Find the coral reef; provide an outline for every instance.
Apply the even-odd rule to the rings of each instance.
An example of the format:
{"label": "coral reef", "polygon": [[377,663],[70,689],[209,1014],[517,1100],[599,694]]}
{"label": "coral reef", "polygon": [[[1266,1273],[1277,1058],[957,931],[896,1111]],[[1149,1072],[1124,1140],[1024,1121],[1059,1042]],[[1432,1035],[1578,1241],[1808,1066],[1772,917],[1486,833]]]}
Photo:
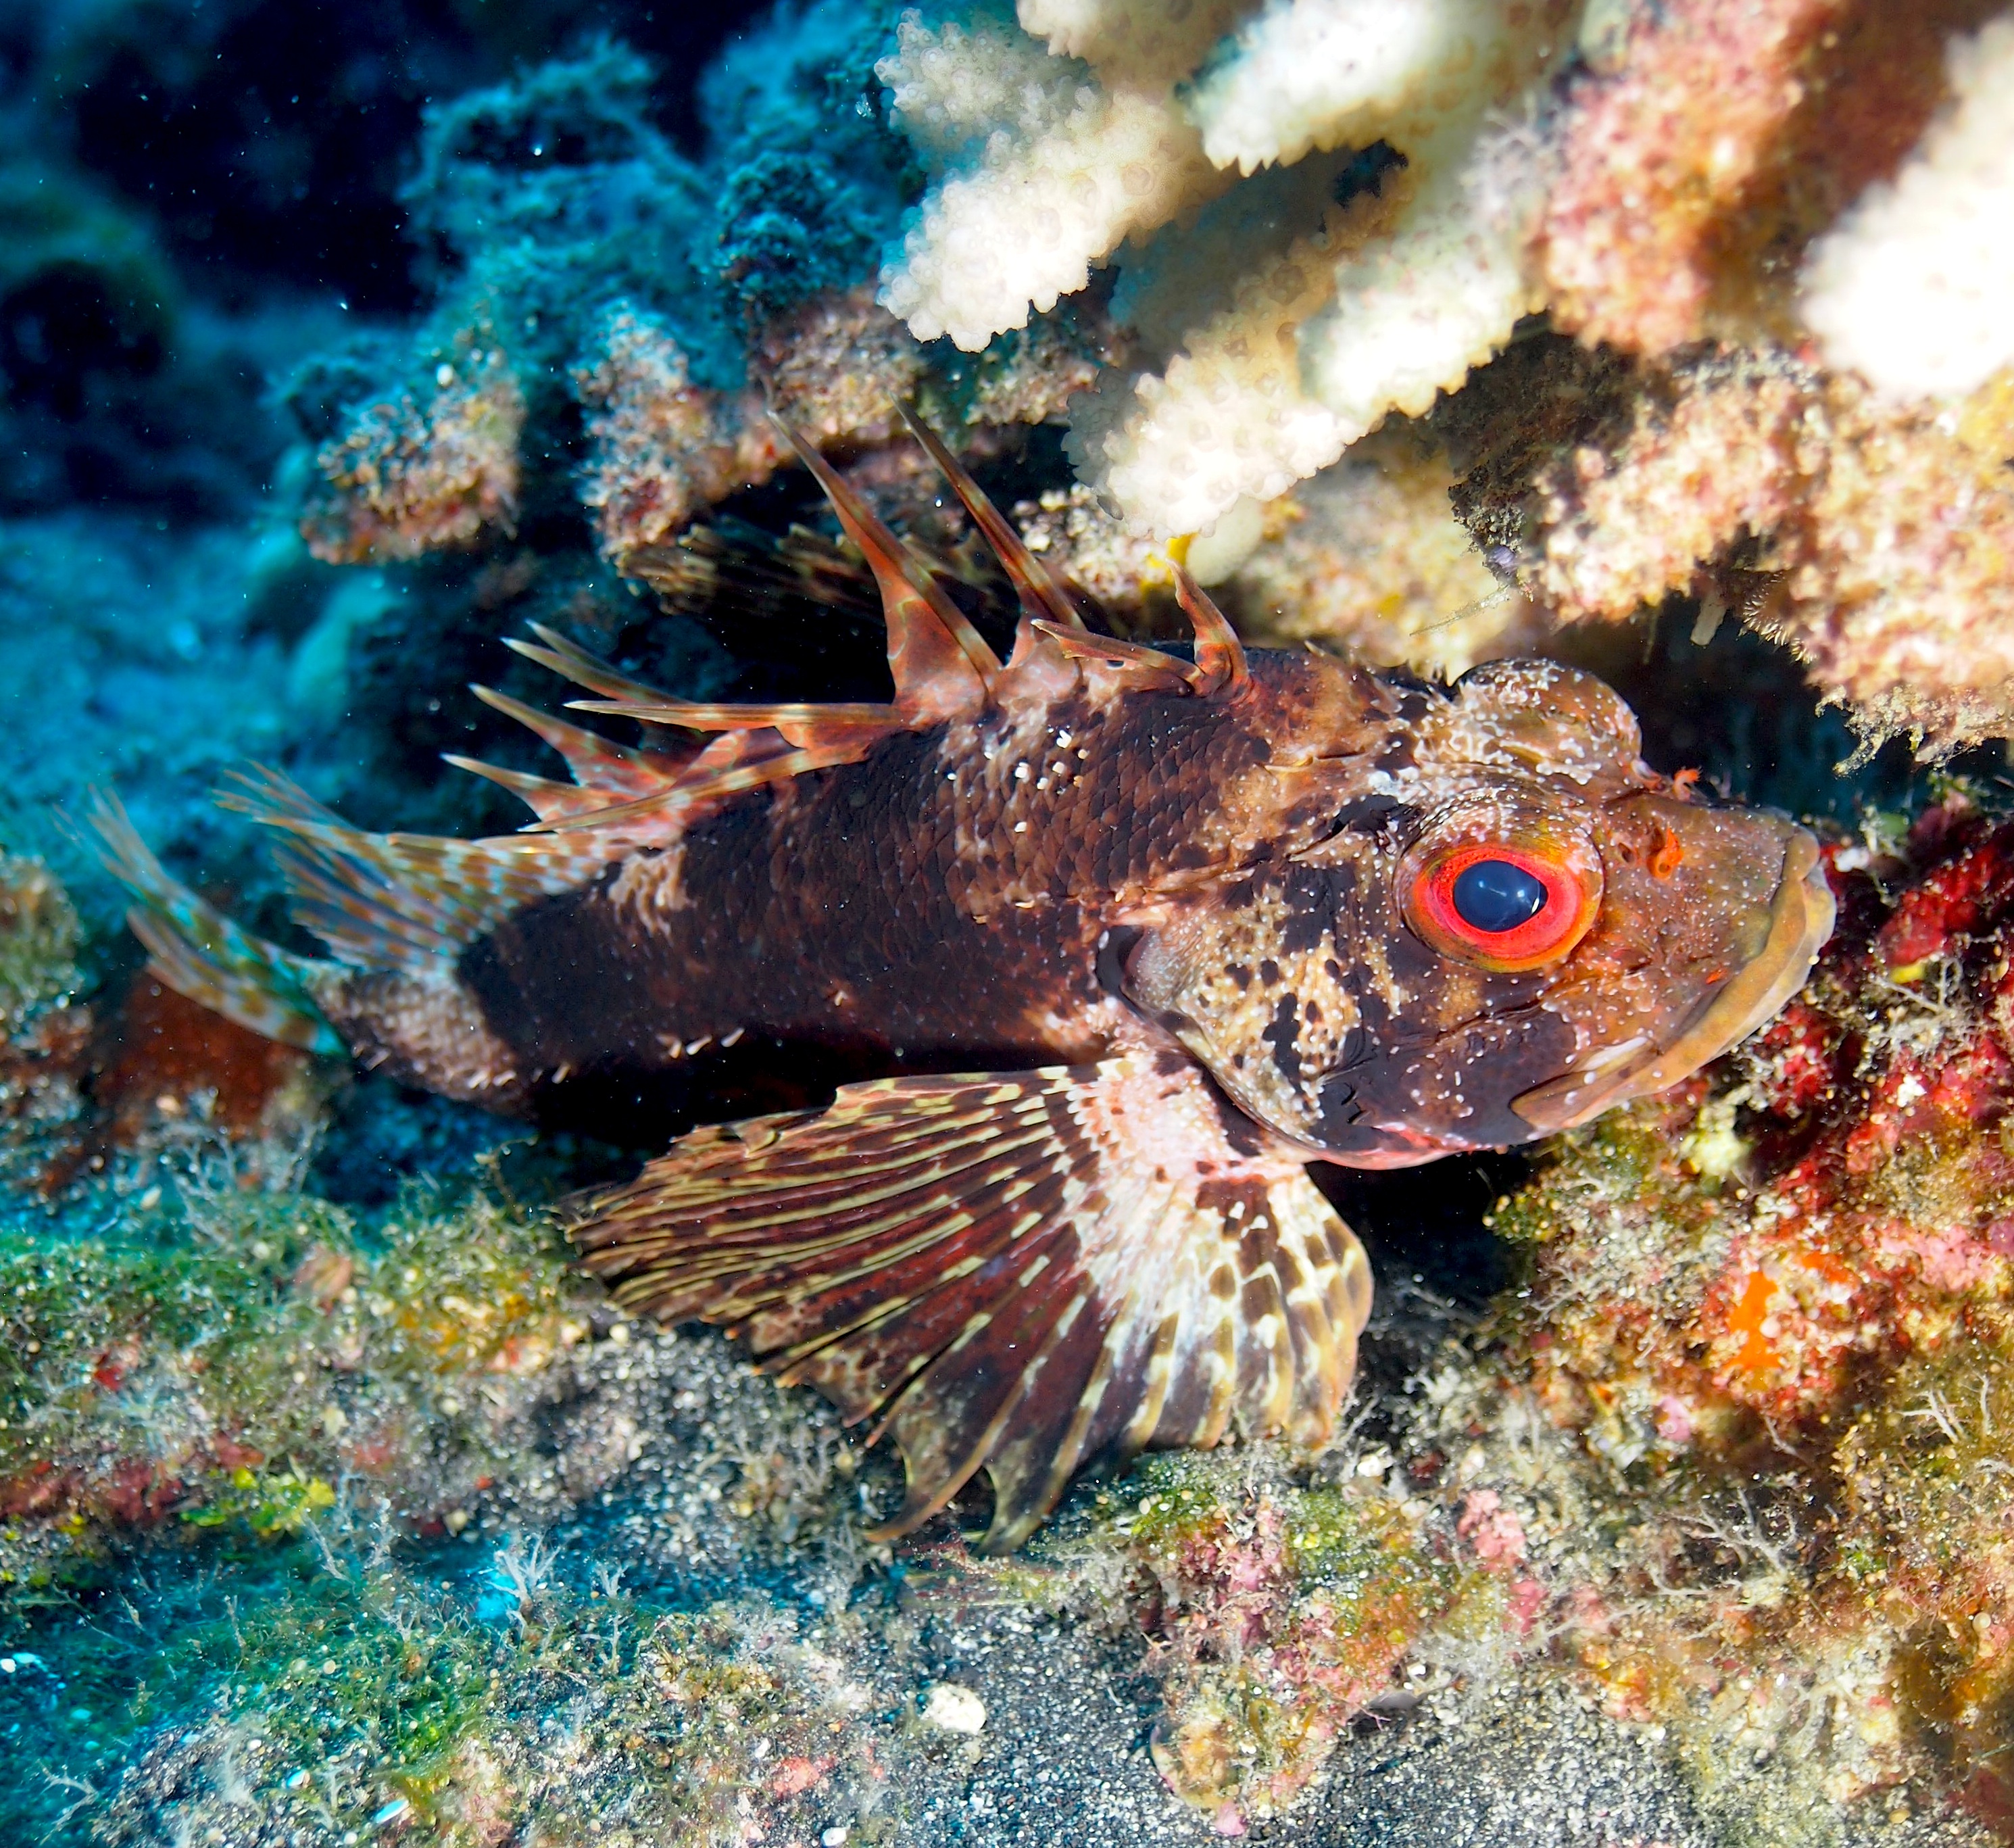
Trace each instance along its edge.
{"label": "coral reef", "polygon": [[[545,1523],[676,1440],[682,1461],[654,1523],[652,1549],[731,1577],[739,1556],[808,1532],[818,1501],[853,1472],[812,1407],[800,1434],[816,1461],[794,1471],[757,1437],[776,1390],[750,1378],[747,1410],[729,1418],[704,1401],[731,1382],[684,1337],[633,1330],[570,1275],[564,1252],[543,1220],[480,1193],[457,1203],[409,1193],[367,1229],[350,1213],[310,1198],[205,1185],[200,1175],[167,1193],[156,1183],[126,1209],[134,1228],[122,1242],[16,1235],[5,1256],[8,1346],[0,1449],[0,1502],[7,1510],[0,1583],[30,1593],[94,1581],[121,1536],[170,1520],[187,1530],[242,1521],[256,1534],[294,1530],[342,1484],[410,1535],[472,1534],[529,1516]],[[722,1498],[744,1517],[742,1531],[709,1531]]]}
{"label": "coral reef", "polygon": [[1945,98],[1944,41],[1992,9],[1958,2],[1902,9],[1815,0],[1683,0],[1671,6],[1631,12],[1578,79],[1556,132],[1558,176],[1550,188],[1536,242],[1557,325],[1628,351],[1657,356],[1705,338],[1740,343],[1792,336],[1799,258],[1865,188],[1894,171]]}
{"label": "coral reef", "polygon": [[[815,1837],[834,1816],[871,1811],[884,1774],[858,1711],[866,1694],[795,1637],[789,1613],[718,1607],[698,1614],[670,1611],[625,1592],[619,1569],[604,1570],[592,1588],[568,1582],[564,1558],[541,1541],[518,1538],[496,1548],[474,1584],[446,1585],[393,1564],[359,1521],[325,1520],[315,1556],[294,1547],[291,1584],[244,1617],[206,1613],[149,1674],[138,1712],[202,1711],[202,1721],[161,1730],[96,1810],[94,1840],[127,1845],[235,1834],[250,1813],[292,1839],[338,1842],[364,1831],[427,1829],[450,1841],[495,1841],[530,1826],[550,1841],[743,1843],[775,1830]],[[568,1714],[563,1731],[547,1719],[556,1709]]]}
{"label": "coral reef", "polygon": [[[1981,0],[1901,10],[1836,0],[1687,0],[1657,9],[1354,5],[1344,0],[1190,10],[1165,31],[1121,0],[1055,16],[1030,0],[1016,27],[989,9],[934,23],[908,15],[880,71],[892,116],[935,177],[881,295],[918,332],[977,348],[1104,271],[1121,348],[1067,413],[1079,476],[1137,532],[1212,533],[1231,568],[1284,522],[1265,508],[1401,412],[1456,432],[1457,494],[1490,504],[1478,537],[1536,606],[1449,649],[1371,648],[1430,666],[1525,643],[1540,623],[1624,616],[1685,595],[1737,612],[1794,648],[1872,739],[1900,732],[1948,749],[2004,732],[2014,709],[1998,637],[2007,623],[2005,340],[1994,303],[2009,151],[1999,95],[2009,37]],[[1504,353],[1520,318],[1539,310],[1582,347],[1536,387],[1528,355]],[[1478,454],[1512,447],[1531,462],[1521,506],[1468,476]],[[1303,504],[1334,510],[1367,482],[1367,451]],[[1428,620],[1469,616],[1481,594],[1453,597]],[[1357,618],[1310,623],[1356,641]],[[1607,420],[1580,400],[1599,379]]]}
{"label": "coral reef", "polygon": [[[1632,1841],[1967,1848],[2014,1838],[2014,1563],[2008,1514],[2014,1275],[2014,844],[1989,783],[1923,809],[1901,750],[1840,777],[1844,722],[1798,699],[1785,641],[1860,727],[1955,747],[2008,728],[2009,355],[2000,339],[2007,26],[1983,0],[1675,0],[1653,9],[1031,1],[985,7],[615,10],[604,44],[538,5],[321,13],[217,0],[198,10],[118,4],[11,22],[0,78],[0,676],[12,694],[0,784],[0,1836],[63,1844],[948,1841]],[[1162,1458],[1084,1484],[1023,1557],[969,1558],[970,1498],[893,1552],[859,1531],[900,1497],[889,1459],[715,1337],[630,1322],[569,1266],[547,1206],[636,1154],[517,1129],[249,1039],[137,977],[113,899],[55,819],[91,782],[115,784],[179,871],[272,932],[286,928],[267,872],[206,806],[218,771],[258,756],[374,824],[500,832],[517,817],[438,752],[544,767],[455,686],[532,689],[495,637],[536,620],[695,697],[881,697],[862,568],[821,533],[762,414],[774,404],[900,526],[950,547],[962,531],[892,414],[915,401],[1044,551],[1143,635],[1169,622],[1163,534],[1214,524],[1187,555],[1248,634],[1445,672],[1538,646],[1593,661],[1643,712],[1653,759],[1836,821],[1843,931],[1808,993],[1765,1035],[1682,1091],[1510,1161],[1335,1183],[1380,1277],[1352,1429],[1319,1456],[1254,1445]],[[595,1134],[661,1145],[647,1100],[593,1094],[578,1112]]]}
{"label": "coral reef", "polygon": [[1493,1588],[1471,1559],[1464,1567],[1434,1547],[1424,1530],[1428,1504],[1366,1477],[1335,1485],[1263,1484],[1227,1497],[1221,1473],[1183,1459],[1160,1459],[1142,1466],[1109,1521],[1135,1566],[1134,1593],[1159,1642],[1156,1661],[1164,1706],[1154,1742],[1155,1762],[1174,1790],[1217,1813],[1269,1814],[1287,1805],[1320,1767],[1346,1722],[1390,1690],[1393,1674],[1430,1626],[1457,1631],[1501,1620]]}
{"label": "coral reef", "polygon": [[688,160],[655,124],[650,63],[611,41],[428,110],[418,171],[404,192],[414,228],[437,253],[433,310],[403,353],[371,338],[301,368],[288,396],[316,452],[301,527],[317,557],[338,562],[396,561],[509,533],[518,522],[584,511],[604,555],[618,565],[668,540],[707,508],[768,481],[787,452],[769,411],[834,447],[873,449],[896,433],[895,403],[916,396],[966,447],[985,447],[987,428],[1042,422],[1093,379],[1106,353],[1095,311],[1073,308],[979,365],[934,358],[871,299],[868,282],[879,248],[894,231],[909,174],[905,146],[878,120],[870,67],[892,22],[889,12],[828,5],[787,10],[732,48],[699,86],[705,157]]}
{"label": "coral reef", "polygon": [[1536,1180],[1496,1210],[1495,1224],[1532,1254],[1512,1347],[1536,1400],[1602,1465],[1597,1491],[1622,1524],[1605,1572],[1562,1612],[1562,1642],[1616,1711],[1672,1731],[1704,1776],[1726,1782],[1731,1749],[1782,1764],[1772,1804],[1813,1800],[1917,1803],[1940,1785],[1987,1821],[2005,1827],[2010,1792],[1998,1755],[2014,1683],[2002,1387],[2009,1345],[2010,1165],[2001,1129],[2011,1100],[2005,1003],[2012,839],[1956,796],[1917,820],[1901,862],[1858,845],[1835,856],[1846,921],[1804,996],[1715,1077],[1570,1137]]}
{"label": "coral reef", "polygon": [[434,392],[423,409],[410,395],[368,406],[316,459],[328,491],[303,515],[303,532],[314,556],[330,563],[412,558],[437,548],[471,541],[487,528],[510,529],[518,505],[518,445],[525,419],[524,396],[497,352],[478,350],[437,364]]}
{"label": "coral reef", "polygon": [[0,854],[0,1172],[16,1183],[32,1178],[52,1143],[72,1132],[86,1110],[80,1083],[92,1030],[91,1010],[81,999],[85,980],[77,960],[81,942],[78,921],[67,895],[44,864],[30,858]]}

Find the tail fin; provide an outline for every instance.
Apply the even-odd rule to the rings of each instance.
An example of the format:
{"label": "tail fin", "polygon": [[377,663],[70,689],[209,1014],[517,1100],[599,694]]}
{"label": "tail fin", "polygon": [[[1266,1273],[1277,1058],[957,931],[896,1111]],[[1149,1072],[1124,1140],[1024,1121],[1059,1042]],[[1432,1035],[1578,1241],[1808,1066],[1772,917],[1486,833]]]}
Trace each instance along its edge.
{"label": "tail fin", "polygon": [[1137,1054],[1089,1068],[881,1082],[842,1089],[831,1108],[702,1130],[685,1138],[629,1186],[587,1204],[575,1230],[587,1268],[609,1279],[618,1301],[664,1317],[725,1322],[787,1381],[814,1383],[855,1420],[875,1416],[903,1451],[908,1492],[882,1535],[905,1533],[943,1507],[982,1466],[995,1487],[988,1550],[1015,1548],[1055,1503],[1079,1464],[1099,1452],[1216,1442],[1232,1423],[1314,1442],[1327,1437],[1349,1381],[1371,1294],[1364,1251],[1292,1155],[1241,1154],[1230,1142],[1208,1083],[1188,1062]]}
{"label": "tail fin", "polygon": [[77,835],[134,901],[127,914],[127,924],[149,953],[149,967],[166,986],[257,1034],[316,1053],[346,1057],[349,1049],[322,1014],[312,992],[314,974],[331,966],[292,954],[245,931],[167,874],[114,796],[94,792]]}

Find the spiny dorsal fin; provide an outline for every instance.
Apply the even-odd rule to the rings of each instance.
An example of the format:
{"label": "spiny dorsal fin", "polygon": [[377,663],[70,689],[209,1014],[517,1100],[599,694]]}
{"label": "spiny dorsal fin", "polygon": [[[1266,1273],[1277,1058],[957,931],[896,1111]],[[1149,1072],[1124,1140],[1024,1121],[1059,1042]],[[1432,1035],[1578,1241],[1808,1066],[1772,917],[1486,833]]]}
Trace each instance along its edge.
{"label": "spiny dorsal fin", "polygon": [[1196,691],[1206,696],[1237,696],[1247,691],[1251,683],[1244,650],[1234,628],[1179,560],[1174,565],[1178,601],[1193,625],[1195,641],[1195,664],[1200,676]]}
{"label": "spiny dorsal fin", "polygon": [[701,754],[692,770],[668,788],[632,801],[586,811],[539,825],[554,834],[615,829],[644,820],[655,824],[654,832],[640,838],[658,844],[676,838],[712,806],[754,788],[793,780],[796,776],[858,760],[889,728],[879,727],[835,737],[811,748],[790,748],[776,732],[743,730],[728,734],[720,742],[747,745],[719,767],[701,771],[712,751]]}
{"label": "spiny dorsal fin", "polygon": [[628,676],[547,626],[534,623],[529,626],[541,646],[515,638],[506,638],[505,646],[565,678],[610,698],[644,704],[663,702],[671,696]]}
{"label": "spiny dorsal fin", "polygon": [[1098,1452],[1217,1441],[1232,1423],[1319,1442],[1333,1429],[1369,1305],[1369,1269],[1358,1243],[1290,1154],[1242,1154],[1229,1143],[1209,1088],[1192,1064],[1141,1053],[1087,1068],[887,1081],[841,1089],[831,1108],[705,1129],[683,1139],[629,1186],[588,1204],[575,1229],[587,1267],[609,1279],[617,1300],[641,1312],[728,1324],[783,1379],[814,1383],[855,1421],[873,1417],[902,1449],[908,1492],[881,1538],[913,1529],[984,1467],[995,1487],[988,1551],[1011,1550],[1055,1504],[1078,1465]]}
{"label": "spiny dorsal fin", "polygon": [[881,592],[888,637],[888,661],[895,684],[895,705],[912,723],[927,724],[981,710],[1002,665],[987,643],[928,573],[912,562],[899,540],[833,470],[816,449],[787,423],[772,418],[821,486],[845,532],[866,559]]}
{"label": "spiny dorsal fin", "polygon": [[1030,625],[1034,632],[1050,641],[1061,652],[1073,658],[1102,663],[1121,673],[1129,690],[1145,691],[1194,691],[1199,676],[1196,667],[1154,648],[1104,635],[1064,629],[1052,623],[1041,621]]}
{"label": "spiny dorsal fin", "polygon": [[1066,628],[1081,630],[1086,627],[1073,598],[1044,562],[1030,553],[1019,534],[961,465],[951,450],[905,402],[897,404],[905,423],[947,479],[1005,569],[1016,592],[1026,621],[1051,620]]}
{"label": "spiny dorsal fin", "polygon": [[541,711],[500,691],[475,684],[470,689],[480,701],[532,730],[564,759],[575,781],[583,788],[629,796],[640,795],[669,784],[685,759],[665,752],[645,752],[615,742],[588,730]]}
{"label": "spiny dorsal fin", "polygon": [[814,748],[865,737],[867,742],[907,727],[902,714],[894,705],[862,702],[747,704],[711,704],[667,699],[649,705],[616,701],[571,701],[569,709],[700,731],[726,731],[772,728],[794,747]]}
{"label": "spiny dorsal fin", "polygon": [[525,803],[543,823],[607,806],[611,791],[574,783],[564,783],[455,753],[442,753],[442,761],[502,788]]}

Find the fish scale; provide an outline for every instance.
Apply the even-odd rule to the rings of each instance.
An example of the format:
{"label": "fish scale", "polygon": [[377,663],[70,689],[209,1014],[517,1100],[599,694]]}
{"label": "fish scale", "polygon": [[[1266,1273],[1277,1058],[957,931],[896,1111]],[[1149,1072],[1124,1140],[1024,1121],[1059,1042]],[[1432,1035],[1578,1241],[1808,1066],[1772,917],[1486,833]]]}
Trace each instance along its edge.
{"label": "fish scale", "polygon": [[[1317,1161],[1379,1168],[1528,1139],[1679,1078],[1769,1017],[1802,980],[1831,924],[1831,897],[1812,837],[1780,816],[1709,806],[1640,761],[1634,716],[1597,680],[1550,662],[1493,663],[1445,687],[1303,651],[1249,653],[1185,571],[1174,580],[1196,634],[1192,659],[1088,631],[1086,598],[1031,557],[941,442],[916,432],[994,548],[1019,615],[1004,663],[934,575],[793,434],[882,597],[894,695],[886,703],[728,705],[683,702],[641,685],[550,630],[514,646],[596,695],[575,708],[645,725],[642,749],[482,691],[556,750],[571,783],[468,763],[532,808],[529,832],[471,842],[355,831],[271,772],[240,779],[226,801],[277,834],[297,917],[332,953],[299,958],[242,932],[170,878],[108,798],[88,816],[161,981],[252,1027],[492,1107],[532,1114],[585,1074],[678,1081],[701,1126],[569,1218],[582,1261],[629,1309],[726,1326],[779,1378],[814,1387],[905,1459],[905,1501],[877,1531],[894,1536],[933,1518],[983,1471],[993,1491],[980,1545],[1018,1545],[1091,1458],[1274,1432],[1317,1444],[1335,1429],[1371,1298],[1364,1252],[1306,1172]],[[709,1123],[709,1085],[733,1091],[764,1064],[853,1078],[814,1108]],[[1544,897],[1515,942],[1460,913],[1460,868],[1495,864]],[[665,585],[791,580],[734,569],[726,529],[707,539],[705,571],[653,567]]]}

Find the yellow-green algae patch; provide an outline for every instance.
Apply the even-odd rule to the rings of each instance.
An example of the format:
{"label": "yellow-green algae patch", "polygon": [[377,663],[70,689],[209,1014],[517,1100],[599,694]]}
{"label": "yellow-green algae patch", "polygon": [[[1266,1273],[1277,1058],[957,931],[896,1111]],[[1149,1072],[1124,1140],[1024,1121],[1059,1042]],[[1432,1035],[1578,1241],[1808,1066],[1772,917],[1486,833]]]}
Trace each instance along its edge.
{"label": "yellow-green algae patch", "polygon": [[777,1828],[815,1837],[834,1807],[872,1810],[874,1758],[861,1730],[859,1695],[793,1637],[788,1618],[721,1607],[697,1613],[668,1612],[629,1598],[606,1572],[592,1590],[568,1584],[561,1563],[538,1542],[512,1541],[475,1586],[435,1584],[339,1523],[292,1555],[291,1583],[189,1628],[151,1663],[127,1719],[134,1726],[202,1716],[195,1729],[156,1733],[153,1752],[203,1774],[129,1778],[94,1821],[95,1839],[117,1845],[180,1832],[192,1840],[249,1803],[321,1839],[349,1839],[395,1823],[453,1848],[528,1839],[550,1844],[738,1843]]}
{"label": "yellow-green algae patch", "polygon": [[16,1235],[0,1263],[0,1598],[32,1595],[88,1568],[114,1530],[219,1523],[241,1516],[259,1532],[292,1532],[346,1480],[383,1502],[418,1532],[458,1529],[480,1508],[486,1488],[522,1471],[528,1415],[549,1366],[589,1332],[589,1305],[550,1224],[480,1190],[457,1200],[417,1191],[367,1236],[350,1214],[310,1198],[228,1193],[200,1200],[188,1215],[162,1208],[121,1241]]}

